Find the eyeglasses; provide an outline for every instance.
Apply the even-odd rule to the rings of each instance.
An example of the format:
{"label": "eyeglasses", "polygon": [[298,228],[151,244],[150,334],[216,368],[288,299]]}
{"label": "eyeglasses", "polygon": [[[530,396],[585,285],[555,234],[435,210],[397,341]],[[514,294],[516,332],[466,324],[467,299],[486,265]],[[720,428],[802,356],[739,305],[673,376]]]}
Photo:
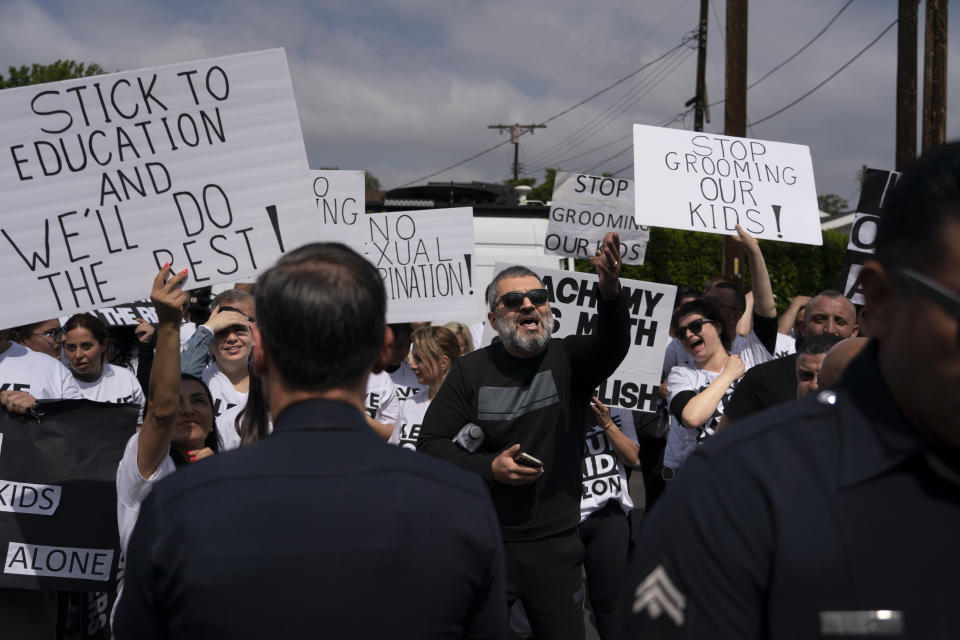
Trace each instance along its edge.
{"label": "eyeglasses", "polygon": [[53,328],[42,332],[32,332],[31,335],[47,337],[55,341],[61,340],[64,334],[63,328]]}
{"label": "eyeglasses", "polygon": [[694,335],[700,335],[704,324],[712,324],[712,321],[708,319],[698,319],[690,322],[684,326],[678,326],[676,329],[676,338],[680,340],[684,340],[688,329]]}
{"label": "eyeglasses", "polygon": [[522,306],[525,298],[529,298],[530,302],[535,306],[539,306],[545,304],[549,298],[549,292],[545,289],[535,289],[524,292],[520,291],[508,292],[499,297],[491,308],[496,309],[498,305],[502,302],[505,308],[512,309],[517,309]]}
{"label": "eyeglasses", "polygon": [[[960,295],[941,284],[909,268],[901,267],[895,270],[905,281],[907,285],[917,293],[931,300],[941,306],[960,321]],[[958,332],[958,344],[960,344],[960,332]]]}

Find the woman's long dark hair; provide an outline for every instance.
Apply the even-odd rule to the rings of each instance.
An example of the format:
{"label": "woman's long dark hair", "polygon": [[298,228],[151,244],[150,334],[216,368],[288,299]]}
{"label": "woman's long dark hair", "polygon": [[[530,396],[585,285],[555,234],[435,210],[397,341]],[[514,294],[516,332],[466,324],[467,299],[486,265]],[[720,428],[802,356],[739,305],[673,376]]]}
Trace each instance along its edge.
{"label": "woman's long dark hair", "polygon": [[[198,377],[182,372],[180,377],[181,381],[187,380],[196,382],[203,388],[211,408],[211,414],[213,417],[210,431],[204,441],[204,445],[216,453],[220,452],[222,448],[221,440],[218,432],[216,428],[216,420],[212,410],[214,406],[212,395],[207,385]],[[183,466],[190,462],[171,444],[169,454],[173,461],[176,468]]]}
{"label": "woman's long dark hair", "polygon": [[240,446],[246,446],[264,439],[269,435],[269,409],[261,379],[253,371],[250,366],[249,375],[249,387],[246,405],[235,418],[235,427],[240,438]]}

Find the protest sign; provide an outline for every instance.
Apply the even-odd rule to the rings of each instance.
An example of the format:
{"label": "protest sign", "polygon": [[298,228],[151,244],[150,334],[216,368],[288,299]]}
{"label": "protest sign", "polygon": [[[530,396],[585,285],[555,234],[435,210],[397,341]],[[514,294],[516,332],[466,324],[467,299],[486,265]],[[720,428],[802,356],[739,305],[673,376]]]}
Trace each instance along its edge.
{"label": "protest sign", "polygon": [[110,591],[116,582],[120,558],[116,508],[116,472],[126,443],[135,431],[138,409],[136,405],[103,404],[84,400],[42,401],[38,417],[13,415],[0,410],[0,558],[3,562],[0,588],[51,589],[75,591]]}
{"label": "protest sign", "polygon": [[[139,324],[136,318],[141,318],[147,322],[156,324],[158,320],[155,308],[151,300],[145,299],[124,304],[92,310],[88,313],[96,316],[108,326],[135,326]],[[60,316],[60,323],[64,325],[70,316]]]}
{"label": "protest sign", "polygon": [[606,233],[612,231],[619,233],[621,260],[626,264],[642,265],[650,228],[638,226],[634,218],[634,185],[632,180],[563,172],[557,172],[545,242],[545,253],[579,258],[588,258],[596,254]]}
{"label": "protest sign", "polygon": [[145,298],[158,268],[170,261],[175,270],[188,270],[187,288],[251,279],[286,251],[323,236],[307,190],[309,172],[284,50],[278,49],[0,91],[0,142],[5,160],[0,165],[0,192],[5,196],[0,217],[0,269],[4,274],[7,301],[0,311],[0,326],[6,327]]}
{"label": "protest sign", "polygon": [[363,228],[363,217],[365,213],[365,179],[363,171],[324,170],[311,170],[312,195],[315,199],[317,211],[323,226],[322,230],[325,241],[340,242],[355,249],[360,245]]}
{"label": "protest sign", "polygon": [[[655,411],[659,396],[658,391],[676,291],[676,286],[621,278],[620,282],[626,296],[630,322],[630,350],[621,365],[596,392],[600,400],[608,406],[647,412]],[[595,274],[547,269],[528,265],[530,269],[540,277],[549,295],[549,300],[554,319],[552,336],[560,338],[572,335],[589,335],[595,331],[597,322],[598,278]],[[484,328],[483,345],[490,344],[495,332],[488,322]],[[496,263],[495,274],[512,265],[505,263]]]}
{"label": "protest sign", "polygon": [[738,223],[755,238],[822,245],[818,205],[811,158],[808,146],[634,124],[634,165],[637,224],[732,235]]}
{"label": "protest sign", "polygon": [[861,265],[875,253],[876,233],[882,207],[886,198],[899,179],[901,174],[897,172],[867,168],[864,173],[861,185],[861,192],[849,238],[846,256],[847,264],[842,278],[841,287],[845,296],[856,304],[865,304],[860,278]]}
{"label": "protest sign", "polygon": [[360,252],[377,268],[386,289],[388,303],[387,318],[389,323],[428,321],[438,323],[455,320],[473,321],[480,313],[474,277],[474,244],[472,208],[445,209],[367,214]]}

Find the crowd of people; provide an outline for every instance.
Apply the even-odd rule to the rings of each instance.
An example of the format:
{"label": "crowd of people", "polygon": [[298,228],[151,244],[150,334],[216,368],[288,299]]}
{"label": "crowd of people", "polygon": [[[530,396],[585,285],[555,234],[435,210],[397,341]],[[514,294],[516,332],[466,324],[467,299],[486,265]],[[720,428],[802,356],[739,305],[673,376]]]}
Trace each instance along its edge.
{"label": "crowd of people", "polygon": [[[594,392],[619,367],[630,347],[628,306],[619,281],[622,266],[617,235],[608,233],[592,262],[598,276],[597,324],[591,334],[555,338],[549,293],[536,273],[519,265],[497,273],[486,292],[491,343],[482,347],[482,325],[385,324],[385,292],[373,266],[341,244],[309,245],[287,254],[255,284],[219,293],[203,323],[186,325],[186,271],[159,270],[150,293],[158,320],[119,332],[89,312],[20,327],[0,333],[0,404],[11,413],[35,412],[39,400],[80,399],[139,406],[139,419],[116,470],[117,526],[127,569],[113,613],[113,637],[470,637],[584,638],[587,602],[599,637],[785,637],[843,633],[863,627],[919,637],[949,630],[950,590],[902,588],[956,575],[951,533],[960,521],[956,383],[960,374],[960,146],[948,145],[925,155],[905,174],[885,207],[877,237],[877,258],[862,267],[868,315],[835,290],[791,298],[778,319],[771,281],[758,242],[739,226],[736,234],[750,262],[750,290],[719,276],[696,288],[678,287],[664,361],[660,408],[654,416],[606,406]],[[56,594],[2,589],[0,612],[19,638],[69,637]],[[904,532],[907,519],[929,526],[922,544]]]}

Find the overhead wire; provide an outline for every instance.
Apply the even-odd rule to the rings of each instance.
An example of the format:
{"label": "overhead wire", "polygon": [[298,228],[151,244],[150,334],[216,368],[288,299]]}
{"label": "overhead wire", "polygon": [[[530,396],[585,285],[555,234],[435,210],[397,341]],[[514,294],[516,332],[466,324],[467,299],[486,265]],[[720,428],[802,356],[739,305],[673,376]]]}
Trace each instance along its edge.
{"label": "overhead wire", "polygon": [[872,47],[891,29],[897,24],[898,20],[895,19],[876,37],[849,60],[826,78],[811,89],[793,101],[783,107],[764,117],[749,123],[748,126],[753,126],[764,122],[780,114],[794,106],[809,96],[822,87],[857,60],[860,56]]}
{"label": "overhead wire", "polygon": [[[685,40],[681,42],[651,61],[643,65],[604,88],[545,120],[540,124],[547,124],[569,113],[637,75],[651,65],[656,63],[674,51],[686,45]],[[465,159],[439,170],[403,184],[396,188],[406,187],[430,178],[462,165],[497,149],[512,141],[508,139],[504,141],[477,153]],[[525,135],[530,131],[521,131],[518,135]]]}

